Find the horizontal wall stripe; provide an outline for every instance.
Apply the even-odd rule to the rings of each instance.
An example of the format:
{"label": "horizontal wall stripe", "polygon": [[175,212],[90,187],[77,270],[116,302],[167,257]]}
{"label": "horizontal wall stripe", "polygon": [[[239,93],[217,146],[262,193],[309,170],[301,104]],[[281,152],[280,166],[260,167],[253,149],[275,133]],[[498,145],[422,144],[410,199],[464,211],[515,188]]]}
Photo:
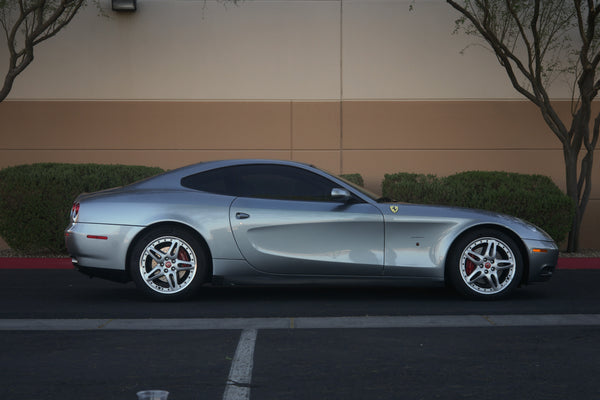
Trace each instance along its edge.
{"label": "horizontal wall stripe", "polygon": [[[406,172],[434,174],[443,176],[466,170],[500,170],[550,176],[560,187],[565,188],[564,167],[560,143],[548,129],[534,106],[524,101],[396,102],[369,101],[335,102],[312,101],[254,102],[187,102],[31,101],[3,101],[0,105],[0,167],[38,162],[102,163],[157,166],[170,169],[202,161],[235,158],[263,158],[288,159],[313,164],[335,173],[361,173],[368,188],[378,192],[385,173]],[[583,229],[583,247],[600,247],[600,185],[594,185]],[[596,157],[593,173],[594,178],[600,177],[600,157]],[[569,103],[558,103],[561,113],[568,112]]]}

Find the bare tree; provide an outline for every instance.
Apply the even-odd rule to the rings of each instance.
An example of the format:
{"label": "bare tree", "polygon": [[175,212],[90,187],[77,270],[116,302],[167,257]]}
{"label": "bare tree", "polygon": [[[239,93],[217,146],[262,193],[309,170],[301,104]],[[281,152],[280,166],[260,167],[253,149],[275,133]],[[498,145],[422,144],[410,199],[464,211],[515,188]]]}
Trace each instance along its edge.
{"label": "bare tree", "polygon": [[86,0],[0,0],[0,22],[6,37],[6,41],[9,54],[9,64],[3,84],[0,90],[0,101],[4,100],[10,92],[16,78],[34,60],[34,47],[43,41],[52,37],[70,22],[78,11],[84,4]]}
{"label": "bare tree", "polygon": [[[600,0],[445,0],[462,15],[456,22],[456,30],[483,39],[493,51],[515,89],[538,107],[546,123],[562,144],[565,165],[567,193],[576,205],[576,209],[568,242],[568,251],[577,251],[579,247],[579,236],[582,220],[588,203],[592,185],[592,170],[594,150],[598,142],[600,123],[600,113],[593,115],[592,102],[597,96],[600,85],[597,75],[600,58],[600,32],[599,26]],[[568,118],[561,118],[548,92],[550,85],[559,76],[570,78],[572,85],[571,113]]]}

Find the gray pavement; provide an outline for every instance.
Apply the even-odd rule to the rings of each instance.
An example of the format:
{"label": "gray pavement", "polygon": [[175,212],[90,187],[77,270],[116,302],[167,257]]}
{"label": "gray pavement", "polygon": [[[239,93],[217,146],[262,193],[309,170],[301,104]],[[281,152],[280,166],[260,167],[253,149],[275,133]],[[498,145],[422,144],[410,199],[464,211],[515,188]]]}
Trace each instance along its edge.
{"label": "gray pavement", "polygon": [[445,288],[339,287],[303,288],[206,288],[193,300],[177,303],[155,303],[140,296],[132,286],[88,279],[72,271],[33,270],[27,271],[0,270],[2,280],[9,283],[0,293],[0,398],[15,400],[80,398],[85,399],[135,399],[135,392],[146,389],[164,389],[171,392],[170,400],[197,399],[493,399],[600,399],[596,377],[600,372],[600,293],[597,289],[600,271],[559,271],[552,281],[519,289],[512,298],[497,302],[466,301]]}
{"label": "gray pavement", "polygon": [[519,288],[509,299],[495,302],[468,301],[445,288],[353,287],[207,287],[191,300],[178,303],[159,303],[150,301],[138,293],[132,284],[125,285],[86,277],[74,271],[66,270],[0,270],[0,278],[7,283],[0,291],[0,318],[67,319],[94,318],[98,319],[179,318],[269,318],[381,316],[440,315],[552,314],[600,314],[600,270],[559,270],[551,281]]}
{"label": "gray pavement", "polygon": [[[241,332],[236,330],[134,331],[0,331],[0,362],[3,372],[0,378],[0,398],[17,400],[81,398],[86,399],[134,399],[137,391],[145,389],[162,389],[170,391],[172,400],[193,399],[467,399],[592,399],[600,397],[600,390],[593,379],[600,371],[599,327],[545,327],[338,329],[259,329],[252,351],[250,381],[231,380]],[[246,394],[227,397],[226,387],[233,383]]]}

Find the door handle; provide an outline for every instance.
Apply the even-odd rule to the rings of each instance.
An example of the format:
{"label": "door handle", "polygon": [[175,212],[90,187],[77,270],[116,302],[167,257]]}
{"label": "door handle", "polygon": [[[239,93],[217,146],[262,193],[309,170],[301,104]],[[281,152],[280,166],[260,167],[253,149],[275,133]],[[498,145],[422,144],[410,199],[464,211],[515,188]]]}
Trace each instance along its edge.
{"label": "door handle", "polygon": [[250,217],[250,215],[246,213],[241,212],[237,212],[236,215],[236,219],[246,219]]}

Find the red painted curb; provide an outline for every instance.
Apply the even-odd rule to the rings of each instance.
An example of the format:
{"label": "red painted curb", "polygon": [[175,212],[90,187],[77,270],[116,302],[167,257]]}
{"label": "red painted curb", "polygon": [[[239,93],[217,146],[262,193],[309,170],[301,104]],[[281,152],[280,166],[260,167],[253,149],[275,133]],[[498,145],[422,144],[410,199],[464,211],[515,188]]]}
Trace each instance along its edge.
{"label": "red painted curb", "polygon": [[3,258],[0,258],[0,269],[74,269],[71,258],[18,258],[7,257]]}
{"label": "red painted curb", "polygon": [[[0,269],[74,269],[70,258],[22,258],[0,257]],[[582,270],[593,270],[600,269],[600,258],[559,258],[557,269]]]}
{"label": "red painted curb", "polygon": [[557,269],[600,269],[600,258],[559,258]]}

